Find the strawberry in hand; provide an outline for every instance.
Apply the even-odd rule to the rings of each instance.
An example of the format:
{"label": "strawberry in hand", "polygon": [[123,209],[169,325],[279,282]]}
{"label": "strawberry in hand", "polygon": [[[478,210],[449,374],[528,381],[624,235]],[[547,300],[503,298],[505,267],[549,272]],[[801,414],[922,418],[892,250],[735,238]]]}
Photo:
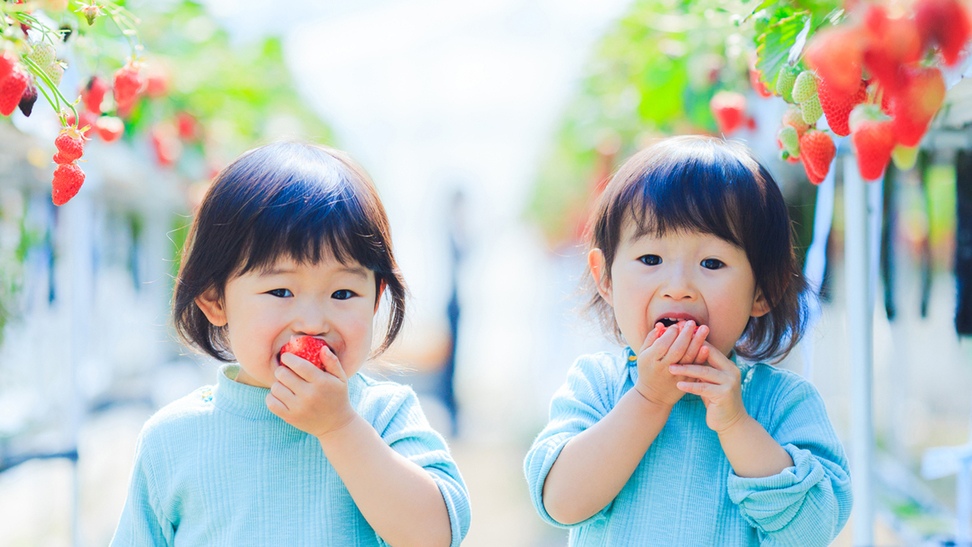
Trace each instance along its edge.
{"label": "strawberry in hand", "polygon": [[311,336],[295,337],[281,348],[278,357],[278,362],[284,353],[290,353],[302,358],[321,369],[324,370],[320,355],[321,349],[328,346],[325,341]]}
{"label": "strawberry in hand", "polygon": [[[282,350],[279,358],[282,365],[274,370],[275,382],[265,400],[270,411],[298,429],[319,438],[324,443],[323,437],[341,429],[352,422],[357,414],[351,405],[348,390],[348,377],[337,357],[323,340],[307,336],[292,339]],[[313,362],[299,353],[314,358]]]}

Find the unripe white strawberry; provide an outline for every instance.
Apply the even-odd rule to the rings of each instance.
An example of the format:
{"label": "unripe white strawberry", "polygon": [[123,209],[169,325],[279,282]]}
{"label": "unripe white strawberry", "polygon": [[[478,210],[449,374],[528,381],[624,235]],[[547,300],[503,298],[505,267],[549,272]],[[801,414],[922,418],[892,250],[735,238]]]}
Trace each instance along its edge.
{"label": "unripe white strawberry", "polygon": [[797,77],[793,85],[791,94],[794,101],[801,104],[817,94],[818,83],[817,78],[814,72],[809,70],[801,72]]}

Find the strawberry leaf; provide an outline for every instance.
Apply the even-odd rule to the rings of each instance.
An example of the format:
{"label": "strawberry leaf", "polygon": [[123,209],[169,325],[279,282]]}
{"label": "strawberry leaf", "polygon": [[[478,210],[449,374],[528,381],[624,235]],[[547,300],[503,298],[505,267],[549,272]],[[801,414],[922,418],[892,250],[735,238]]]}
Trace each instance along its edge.
{"label": "strawberry leaf", "polygon": [[[764,31],[756,38],[757,47],[756,52],[757,56],[756,67],[763,76],[764,81],[774,86],[779,70],[788,59],[800,35],[804,35],[804,44],[808,31],[808,25],[810,18],[810,13],[806,11],[801,11],[775,21],[765,27]],[[801,52],[803,44],[799,44]]]}
{"label": "strawberry leaf", "polygon": [[808,16],[803,28],[797,36],[792,47],[790,49],[788,54],[787,61],[789,64],[793,64],[797,63],[806,44],[807,38],[810,32],[812,25],[812,16]]}

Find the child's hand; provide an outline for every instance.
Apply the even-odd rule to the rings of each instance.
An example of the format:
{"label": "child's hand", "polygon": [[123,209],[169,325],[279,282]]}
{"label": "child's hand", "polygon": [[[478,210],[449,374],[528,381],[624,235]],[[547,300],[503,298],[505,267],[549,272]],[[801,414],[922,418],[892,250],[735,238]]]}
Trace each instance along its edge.
{"label": "child's hand", "polygon": [[284,353],[279,357],[283,365],[275,370],[276,381],[271,387],[266,402],[270,411],[295,427],[318,438],[343,427],[351,422],[356,414],[350,403],[347,384],[348,379],[338,359],[328,346],[321,348],[322,370],[308,361],[290,353]]}
{"label": "child's hand", "polygon": [[709,328],[704,326],[697,329],[693,320],[682,324],[665,327],[659,322],[649,333],[638,356],[638,381],[635,387],[641,395],[651,402],[667,407],[673,406],[685,394],[677,386],[677,382],[684,379],[672,374],[666,367],[680,362],[693,363],[698,362],[699,357],[708,354],[703,344]]}
{"label": "child's hand", "polygon": [[669,367],[671,374],[682,376],[692,380],[677,382],[677,388],[683,392],[697,394],[702,398],[707,410],[706,421],[708,427],[718,433],[722,433],[748,416],[742,400],[741,391],[741,374],[737,366],[719,351],[706,343],[704,347],[708,349],[707,365],[689,364],[676,364]]}

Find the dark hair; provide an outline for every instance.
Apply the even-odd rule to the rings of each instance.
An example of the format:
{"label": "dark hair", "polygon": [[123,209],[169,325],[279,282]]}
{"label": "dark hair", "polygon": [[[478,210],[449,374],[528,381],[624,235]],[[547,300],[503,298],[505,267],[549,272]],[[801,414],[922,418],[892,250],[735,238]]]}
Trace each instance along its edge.
{"label": "dark hair", "polygon": [[[692,231],[714,235],[744,250],[754,273],[756,284],[771,310],[761,317],[751,317],[734,351],[743,357],[752,360],[783,359],[798,342],[807,326],[806,282],[798,266],[793,245],[793,233],[785,201],[774,179],[745,146],[717,138],[682,135],[662,140],[637,153],[624,163],[606,186],[595,207],[589,226],[589,249],[601,249],[606,264],[605,275],[609,276],[625,223],[630,220],[636,224],[638,236],[649,234],[663,235],[671,231]],[[611,307],[599,294],[589,271],[585,291],[589,297],[586,308],[608,333],[623,341]]]}
{"label": "dark hair", "polygon": [[345,264],[354,261],[374,272],[376,288],[385,285],[391,301],[391,315],[383,343],[376,353],[385,351],[400,332],[404,319],[406,288],[393,255],[388,220],[374,185],[364,170],[344,153],[327,147],[298,142],[277,142],[245,152],[216,176],[200,207],[182,251],[182,262],[175,284],[173,313],[176,332],[185,343],[222,361],[234,361],[223,327],[213,326],[196,304],[195,299],[210,288],[215,288],[219,298],[223,298],[227,280],[252,270],[270,268],[280,257],[286,256],[301,264],[316,263],[329,256]]}

